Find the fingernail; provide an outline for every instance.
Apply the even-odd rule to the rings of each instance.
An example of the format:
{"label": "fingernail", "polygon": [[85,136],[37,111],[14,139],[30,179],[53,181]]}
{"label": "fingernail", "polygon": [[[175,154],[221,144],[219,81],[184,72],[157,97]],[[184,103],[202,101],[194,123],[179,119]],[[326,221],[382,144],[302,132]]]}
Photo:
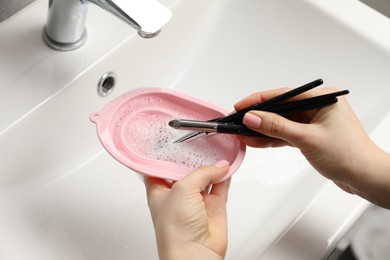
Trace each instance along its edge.
{"label": "fingernail", "polygon": [[219,161],[216,163],[215,164],[216,167],[220,168],[230,165],[230,163],[226,160],[222,160],[220,161]]}
{"label": "fingernail", "polygon": [[260,118],[257,116],[250,113],[246,113],[244,116],[243,120],[243,124],[250,128],[260,128],[261,124],[261,118]]}

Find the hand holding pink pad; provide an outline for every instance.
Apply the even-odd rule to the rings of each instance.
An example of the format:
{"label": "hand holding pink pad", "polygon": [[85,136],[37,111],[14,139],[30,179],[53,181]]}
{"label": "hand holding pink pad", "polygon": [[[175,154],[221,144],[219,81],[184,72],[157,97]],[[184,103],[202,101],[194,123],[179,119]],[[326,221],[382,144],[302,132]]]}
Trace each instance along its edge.
{"label": "hand holding pink pad", "polygon": [[188,132],[173,129],[168,126],[169,121],[176,118],[183,118],[199,120],[205,120],[225,116],[228,112],[224,109],[204,101],[191,97],[170,89],[150,88],[143,88],[128,92],[118,97],[105,106],[102,111],[92,114],[90,120],[96,124],[98,137],[105,149],[117,160],[134,171],[145,175],[172,180],[179,180],[201,165],[211,165],[221,160],[228,160],[231,166],[230,170],[224,179],[228,178],[238,169],[245,155],[245,145],[238,140],[234,135],[227,135],[219,134],[196,139],[192,141],[183,143],[173,143],[173,141]]}

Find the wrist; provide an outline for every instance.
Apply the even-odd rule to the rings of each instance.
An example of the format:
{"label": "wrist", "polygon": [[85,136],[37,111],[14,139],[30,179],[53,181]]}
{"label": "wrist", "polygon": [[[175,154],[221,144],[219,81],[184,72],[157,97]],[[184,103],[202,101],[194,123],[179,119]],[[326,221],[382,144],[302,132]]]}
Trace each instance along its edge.
{"label": "wrist", "polygon": [[389,177],[390,171],[390,155],[374,144],[373,146],[365,150],[365,152],[360,151],[360,160],[355,163],[355,167],[351,167],[349,176],[353,176],[350,181],[349,185],[352,189],[353,193],[360,196],[369,201],[379,206],[390,208],[390,199],[388,199],[388,195],[390,188],[390,181]]}
{"label": "wrist", "polygon": [[390,155],[381,150],[377,154],[374,161],[376,163],[366,172],[365,179],[361,181],[360,191],[359,189],[360,194],[356,193],[371,202],[379,206],[384,207],[390,209],[390,200],[389,196],[390,186],[390,181],[389,177],[390,171]]}
{"label": "wrist", "polygon": [[356,145],[352,146],[341,155],[341,166],[339,176],[340,174],[340,181],[350,186],[354,189],[361,190],[365,189],[368,181],[373,178],[376,171],[380,167],[380,159],[383,153],[383,151],[374,143],[367,137],[362,137],[357,141]]}

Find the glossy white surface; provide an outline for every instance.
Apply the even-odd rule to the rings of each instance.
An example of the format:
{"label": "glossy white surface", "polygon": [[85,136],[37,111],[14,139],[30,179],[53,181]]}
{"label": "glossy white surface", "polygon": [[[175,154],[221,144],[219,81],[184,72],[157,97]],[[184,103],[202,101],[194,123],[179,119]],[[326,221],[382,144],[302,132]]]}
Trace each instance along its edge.
{"label": "glossy white surface", "polygon": [[116,0],[115,4],[123,10],[127,14],[135,20],[140,26],[144,32],[153,33],[158,31],[171,19],[172,15],[169,9],[168,9],[156,0],[144,0],[140,1],[126,0]]}
{"label": "glossy white surface", "polygon": [[379,12],[388,17],[390,17],[390,2],[386,0],[359,0],[361,1]]}
{"label": "glossy white surface", "polygon": [[[97,138],[94,125],[87,118],[115,97],[131,89],[143,86],[172,88],[231,109],[234,102],[255,91],[285,86],[297,86],[320,77],[328,84],[350,89],[349,100],[367,130],[372,134],[379,133],[378,144],[388,145],[384,134],[390,130],[390,122],[384,121],[390,110],[387,87],[390,67],[389,48],[390,22],[356,0],[286,1],[267,0],[242,2],[221,0],[213,1],[198,0],[162,1],[173,10],[173,18],[156,39],[147,40],[136,37],[134,30],[108,14],[91,6],[87,23],[89,39],[83,47],[73,52],[59,53],[47,48],[40,38],[46,12],[46,0],[38,1],[0,26],[0,74],[3,83],[0,87],[0,154],[1,161],[0,194],[1,258],[6,259],[157,259],[153,229],[147,208],[143,183],[137,175],[115,161],[104,151]],[[233,178],[229,199],[229,247],[227,259],[258,259],[269,249],[270,259],[317,259],[327,255],[337,241],[364,209],[366,202],[339,191],[315,172],[294,148],[257,150],[249,149],[243,164]],[[114,71],[118,76],[117,87],[109,97],[102,98],[97,95],[96,84],[106,71]],[[311,251],[307,255],[307,241],[311,242]]]}

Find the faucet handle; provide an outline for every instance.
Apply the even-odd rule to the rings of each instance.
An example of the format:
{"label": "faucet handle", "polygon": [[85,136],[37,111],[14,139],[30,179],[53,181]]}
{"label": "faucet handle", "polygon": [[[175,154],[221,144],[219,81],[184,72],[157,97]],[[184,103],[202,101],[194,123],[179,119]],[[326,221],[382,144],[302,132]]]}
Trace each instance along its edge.
{"label": "faucet handle", "polygon": [[[141,37],[148,38],[156,36],[160,31],[163,26],[170,20],[172,16],[172,12],[166,7],[156,0],[95,0],[89,0],[92,2],[104,8],[113,13],[117,16],[136,29]],[[102,2],[107,2],[103,5]],[[111,9],[115,9],[115,11]]]}

